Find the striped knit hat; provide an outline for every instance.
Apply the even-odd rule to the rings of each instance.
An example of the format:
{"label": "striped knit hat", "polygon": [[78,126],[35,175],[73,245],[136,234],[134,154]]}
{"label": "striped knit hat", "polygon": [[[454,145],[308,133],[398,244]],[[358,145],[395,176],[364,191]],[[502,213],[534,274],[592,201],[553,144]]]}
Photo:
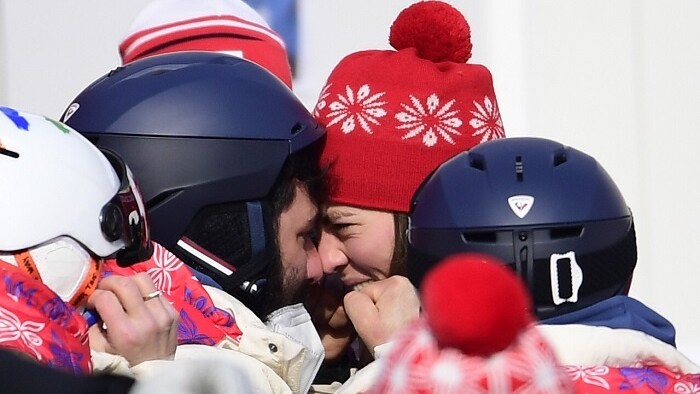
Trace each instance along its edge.
{"label": "striped knit hat", "polygon": [[146,6],[137,16],[119,46],[119,51],[123,64],[151,55],[182,51],[212,51],[228,53],[255,62],[274,74],[291,88],[292,82],[291,69],[283,40],[255,10],[241,0],[155,0]]}

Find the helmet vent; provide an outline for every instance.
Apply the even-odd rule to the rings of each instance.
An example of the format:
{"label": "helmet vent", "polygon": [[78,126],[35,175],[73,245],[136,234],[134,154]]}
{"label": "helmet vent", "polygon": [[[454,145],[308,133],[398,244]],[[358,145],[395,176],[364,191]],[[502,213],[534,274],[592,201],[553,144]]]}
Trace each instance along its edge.
{"label": "helmet vent", "polygon": [[468,157],[470,158],[469,165],[473,168],[482,171],[486,170],[485,169],[485,161],[483,156],[478,154],[472,154]]}
{"label": "helmet vent", "polygon": [[515,159],[515,168],[516,178],[518,182],[522,182],[523,180],[524,168],[522,158],[522,156],[518,155]]}
{"label": "helmet vent", "polygon": [[146,202],[146,206],[147,210],[149,210],[155,207],[174,196],[180,193],[183,189],[182,188],[164,192],[159,194],[153,198]]}
{"label": "helmet vent", "polygon": [[567,227],[562,227],[554,228],[550,230],[550,238],[553,239],[576,238],[581,236],[583,232],[583,226],[571,226]]}
{"label": "helmet vent", "polygon": [[111,77],[117,73],[123,70],[124,68],[123,66],[119,66],[109,71],[109,72],[107,76],[110,77]]}
{"label": "helmet vent", "polygon": [[559,149],[554,153],[553,162],[554,167],[556,167],[560,165],[565,163],[567,160],[566,153],[564,149]]}
{"label": "helmet vent", "polygon": [[497,243],[497,236],[496,232],[492,231],[478,231],[476,232],[466,232],[462,233],[462,237],[465,243]]}
{"label": "helmet vent", "polygon": [[293,136],[299,133],[303,128],[302,124],[298,122],[291,128],[291,135]]}
{"label": "helmet vent", "polygon": [[[172,64],[168,65],[162,65],[155,67],[150,67],[136,72],[117,82],[122,82],[134,79],[149,77],[154,77],[174,71],[175,71],[188,66],[185,64]],[[115,71],[119,71],[119,67]]]}

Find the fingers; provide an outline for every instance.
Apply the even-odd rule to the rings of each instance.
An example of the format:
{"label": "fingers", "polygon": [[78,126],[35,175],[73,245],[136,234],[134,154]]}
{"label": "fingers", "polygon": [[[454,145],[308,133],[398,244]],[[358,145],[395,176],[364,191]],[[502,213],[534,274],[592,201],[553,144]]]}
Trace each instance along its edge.
{"label": "fingers", "polygon": [[324,361],[327,362],[334,362],[346,356],[347,349],[357,336],[352,332],[340,334],[336,332],[331,333],[326,333],[321,336],[321,340],[324,347],[325,354]]}
{"label": "fingers", "polygon": [[89,343],[91,349],[100,352],[108,352],[108,344],[107,339],[105,335],[106,334],[105,330],[101,330],[101,325],[94,324],[88,329]]}
{"label": "fingers", "polygon": [[420,309],[420,302],[416,290],[407,278],[399,276],[393,276],[386,279],[366,284],[359,290],[348,293],[344,298],[345,311],[352,322],[359,336],[371,351],[377,346],[387,342],[399,330],[418,317]]}
{"label": "fingers", "polygon": [[96,310],[103,322],[122,322],[128,319],[126,312],[122,306],[122,304],[117,297],[115,293],[107,290],[103,290],[98,288],[89,298],[87,302],[87,306]]}
{"label": "fingers", "polygon": [[160,296],[144,300],[145,295],[157,291],[148,274],[141,273],[130,277],[112,276],[103,279],[95,292],[88,300],[88,306],[96,309],[108,329],[94,329],[98,325],[91,327],[91,339],[95,337],[95,345],[92,349],[99,350],[96,346],[103,347],[105,351],[124,356],[132,366],[147,360],[171,358],[174,354],[177,345],[178,313],[164,296]]}
{"label": "fingers", "polygon": [[351,291],[344,297],[345,310],[347,315],[355,329],[358,335],[367,346],[371,353],[375,346],[385,342],[390,334],[385,334],[383,318],[381,312],[372,298],[366,294],[360,291]]}
{"label": "fingers", "polygon": [[[108,291],[116,296],[124,310],[133,313],[144,307],[140,286],[145,287],[144,280],[141,276],[147,274],[139,274],[129,277],[113,275],[102,279],[98,285],[98,289],[100,289]],[[147,294],[156,290],[151,280],[151,290],[145,290],[143,294]]]}
{"label": "fingers", "polygon": [[328,325],[332,327],[337,327],[348,324],[343,305],[344,290],[341,280],[335,275],[327,275],[320,283],[316,283],[309,286],[308,299],[306,305],[311,315],[315,325]]}
{"label": "fingers", "polygon": [[352,322],[358,332],[363,330],[364,328],[372,325],[372,322],[377,322],[379,319],[379,310],[375,302],[370,296],[363,292],[357,291],[350,291],[344,298],[344,305],[346,314]]}
{"label": "fingers", "polygon": [[417,293],[415,288],[407,277],[396,275],[391,276],[391,277],[378,281],[371,282],[362,287],[359,291],[366,295],[375,302],[381,299],[385,299],[391,296],[409,296],[409,299],[403,301],[411,301],[412,306],[417,299]]}
{"label": "fingers", "polygon": [[140,292],[143,296],[156,292],[158,290],[149,275],[142,272],[130,277],[138,288]]}
{"label": "fingers", "polygon": [[336,275],[327,275],[320,282],[309,285],[308,298],[306,306],[323,344],[325,352],[325,360],[331,362],[343,357],[347,348],[356,337],[355,329],[345,312],[343,301],[343,284]]}
{"label": "fingers", "polygon": [[108,293],[97,297],[97,302],[101,303],[100,307],[105,310],[104,312],[95,305],[103,320],[110,326],[109,322],[114,320],[125,323],[126,317],[135,318],[144,324],[148,324],[150,319],[155,320],[155,327],[150,330],[160,330],[170,329],[173,322],[178,316],[177,312],[167,300],[160,296],[149,300],[144,300],[144,296],[158,291],[151,279],[146,273],[139,273],[130,277],[118,276],[111,276],[104,279],[99,283],[98,288]]}
{"label": "fingers", "polygon": [[156,320],[157,326],[164,330],[166,329],[170,329],[173,321],[177,321],[178,313],[166,298],[161,295],[154,298],[144,299],[147,295],[153,294],[158,291],[150,277],[145,273],[139,273],[132,277],[141,294],[141,304],[146,306],[151,316]]}

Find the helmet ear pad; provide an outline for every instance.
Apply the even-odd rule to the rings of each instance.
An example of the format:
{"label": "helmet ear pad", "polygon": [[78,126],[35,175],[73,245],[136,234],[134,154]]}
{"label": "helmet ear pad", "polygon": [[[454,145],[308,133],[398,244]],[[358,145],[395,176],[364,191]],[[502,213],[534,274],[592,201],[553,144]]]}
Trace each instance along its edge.
{"label": "helmet ear pad", "polygon": [[226,274],[181,247],[180,241],[175,248],[176,255],[192,268],[210,277],[221,286],[223,290],[233,295],[261,317],[267,316],[275,295],[265,289],[281,288],[281,264],[274,215],[273,211],[266,201],[239,202],[214,205],[205,207],[197,213],[185,232],[183,240],[192,245],[196,245],[197,249],[234,273]]}
{"label": "helmet ear pad", "polygon": [[185,231],[184,235],[204,249],[235,267],[240,268],[246,262],[250,260],[252,255],[247,204],[238,202],[206,206],[197,213]]}

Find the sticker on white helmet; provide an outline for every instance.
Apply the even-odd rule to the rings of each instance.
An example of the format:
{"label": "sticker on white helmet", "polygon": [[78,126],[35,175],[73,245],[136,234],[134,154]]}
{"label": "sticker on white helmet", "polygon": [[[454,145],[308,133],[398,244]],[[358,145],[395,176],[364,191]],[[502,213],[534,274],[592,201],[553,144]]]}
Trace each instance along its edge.
{"label": "sticker on white helmet", "polygon": [[7,107],[0,107],[0,112],[4,114],[9,120],[13,122],[16,127],[21,130],[29,131],[29,123],[27,119],[19,114],[17,110]]}
{"label": "sticker on white helmet", "polygon": [[45,117],[46,120],[51,123],[63,133],[66,134],[67,134],[71,131],[65,125],[59,122],[54,120],[47,117]]}
{"label": "sticker on white helmet", "polygon": [[[566,302],[574,303],[578,302],[578,294],[583,281],[583,272],[576,260],[575,252],[571,251],[564,254],[552,254],[550,257],[550,277],[553,302],[556,306]],[[566,277],[560,277],[560,269],[567,273]],[[565,286],[560,286],[561,283]]]}
{"label": "sticker on white helmet", "polygon": [[522,219],[529,213],[533,205],[535,200],[533,196],[525,195],[515,195],[508,198],[508,203],[511,209],[515,215]]}
{"label": "sticker on white helmet", "polygon": [[63,122],[67,122],[75,113],[78,109],[79,109],[80,105],[79,103],[72,103],[67,109],[65,114],[62,120]]}

